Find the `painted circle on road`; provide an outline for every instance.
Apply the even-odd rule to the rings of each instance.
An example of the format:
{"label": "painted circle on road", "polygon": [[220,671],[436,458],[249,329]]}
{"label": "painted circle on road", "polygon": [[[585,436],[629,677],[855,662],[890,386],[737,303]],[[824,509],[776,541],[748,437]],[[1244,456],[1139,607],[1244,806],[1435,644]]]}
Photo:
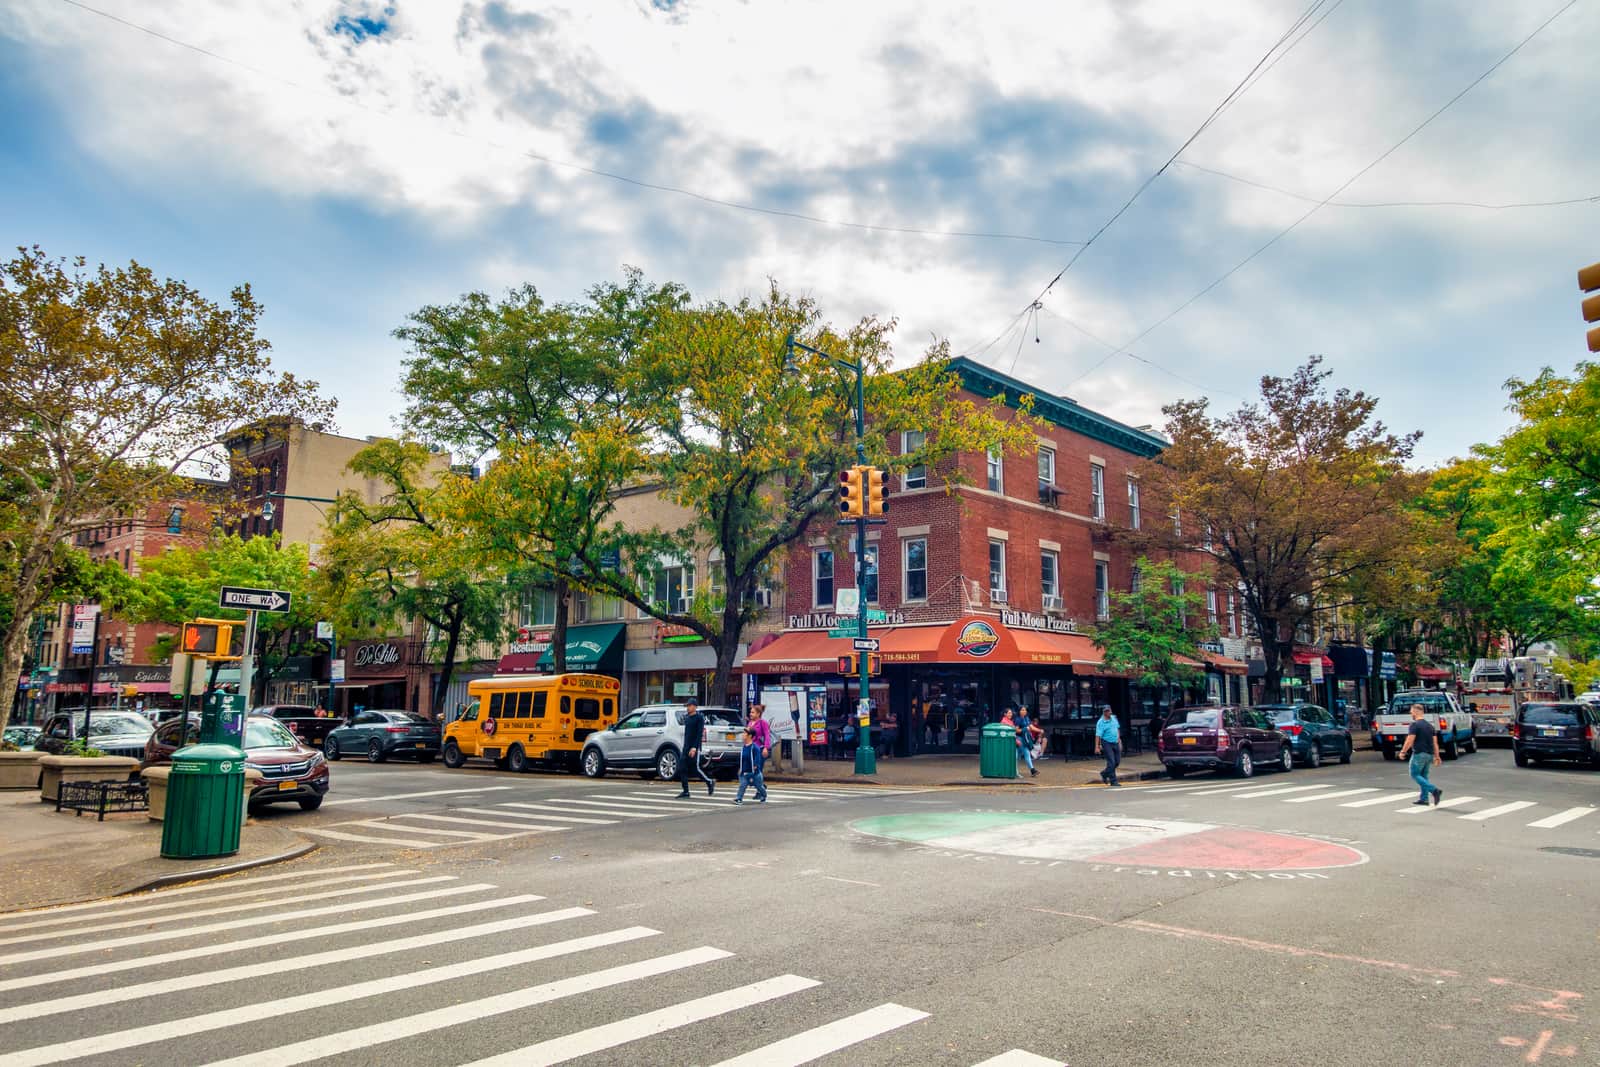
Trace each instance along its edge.
{"label": "painted circle on road", "polygon": [[1366,854],[1345,845],[1283,833],[1222,827],[1204,823],[1166,820],[1129,820],[1098,815],[1001,812],[955,812],[882,816],[853,822],[851,828],[861,833],[945,849],[1025,858],[1139,866],[1242,871],[1305,871],[1355,866],[1367,861]]}

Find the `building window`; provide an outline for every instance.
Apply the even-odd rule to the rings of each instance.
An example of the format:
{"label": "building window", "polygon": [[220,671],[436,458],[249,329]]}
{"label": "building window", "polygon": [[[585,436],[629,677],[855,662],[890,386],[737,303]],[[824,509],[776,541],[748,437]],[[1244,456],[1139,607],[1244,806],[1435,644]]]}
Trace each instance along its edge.
{"label": "building window", "polygon": [[922,601],[927,599],[927,538],[916,538],[904,540],[903,557],[903,601]]}
{"label": "building window", "polygon": [[862,597],[866,603],[877,603],[879,599],[879,545],[870,543],[866,548],[863,560],[862,583]]}
{"label": "building window", "polygon": [[1109,564],[1105,561],[1095,561],[1095,608],[1097,620],[1107,620],[1110,616],[1109,589]]}
{"label": "building window", "polygon": [[1218,593],[1213,589],[1207,590],[1206,599],[1208,621],[1214,628],[1218,623]]}
{"label": "building window", "polygon": [[695,572],[692,564],[659,565],[654,577],[652,595],[652,601],[657,610],[682,613],[689,611],[694,596],[695,584]]}
{"label": "building window", "polygon": [[589,622],[622,618],[623,602],[618,596],[588,592],[579,592],[575,597],[575,611],[576,621]]}
{"label": "building window", "polygon": [[1141,525],[1140,504],[1140,491],[1138,481],[1130,478],[1127,483],[1128,491],[1129,513],[1130,517],[1129,524],[1131,529],[1139,529]]}
{"label": "building window", "polygon": [[989,543],[989,585],[992,603],[1006,603],[1006,575],[1005,542],[992,539]]}
{"label": "building window", "polygon": [[1052,487],[1056,485],[1056,453],[1052,447],[1040,446],[1038,453],[1038,480],[1041,487]]}
{"label": "building window", "polygon": [[1097,519],[1105,519],[1104,468],[1098,464],[1091,464],[1091,517]]}
{"label": "building window", "polygon": [[[924,488],[927,483],[927,469],[925,465],[917,465],[907,469],[902,479],[902,489]],[[925,444],[925,435],[923,431],[903,431],[901,435],[901,455],[908,455],[922,450]]]}
{"label": "building window", "polygon": [[1059,561],[1057,552],[1050,550],[1041,550],[1041,589],[1045,608],[1059,608],[1061,604],[1059,574]]}
{"label": "building window", "polygon": [[1136,594],[1139,592],[1142,586],[1142,570],[1137,564],[1132,567],[1130,581],[1130,592]]}
{"label": "building window", "polygon": [[814,591],[814,606],[820,608],[834,605],[834,553],[828,549],[819,549],[814,554],[814,575],[813,579]]}
{"label": "building window", "polygon": [[1182,535],[1181,512],[1179,507],[1173,506],[1171,513],[1174,537],[1181,539]]}
{"label": "building window", "polygon": [[1175,608],[1179,628],[1187,629],[1187,616],[1182,600],[1185,594],[1185,582],[1175,580],[1172,584],[1172,591],[1174,596],[1179,602]]}
{"label": "building window", "polygon": [[544,588],[524,590],[520,599],[518,617],[518,626],[525,627],[550,626],[554,624],[556,617],[556,597],[553,589]]}
{"label": "building window", "polygon": [[989,491],[1003,494],[1003,453],[995,450],[988,450],[986,458],[987,487]]}
{"label": "building window", "polygon": [[1204,524],[1202,546],[1203,550],[1209,553],[1213,551],[1214,544],[1212,526],[1208,521]]}
{"label": "building window", "polygon": [[1232,593],[1228,594],[1227,611],[1227,632],[1229,636],[1237,636],[1236,595]]}

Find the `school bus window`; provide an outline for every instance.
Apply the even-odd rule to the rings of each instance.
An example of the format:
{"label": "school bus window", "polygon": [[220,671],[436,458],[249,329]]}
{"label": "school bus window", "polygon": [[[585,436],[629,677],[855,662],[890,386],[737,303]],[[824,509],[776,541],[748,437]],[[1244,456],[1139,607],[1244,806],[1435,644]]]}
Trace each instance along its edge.
{"label": "school bus window", "polygon": [[478,717],[480,709],[480,702],[475,700],[464,710],[460,718],[465,721],[476,721]]}
{"label": "school bus window", "polygon": [[495,693],[490,696],[490,701],[488,713],[488,718],[498,718],[502,717],[502,712],[503,694],[499,693]]}
{"label": "school bus window", "polygon": [[593,698],[577,698],[575,717],[581,720],[592,720],[600,718],[600,700]]}
{"label": "school bus window", "polygon": [[537,719],[541,719],[545,717],[548,694],[546,690],[541,690],[533,694],[532,717]]}
{"label": "school bus window", "polygon": [[571,714],[571,698],[564,695],[561,698],[561,702],[560,706],[562,715],[566,716]]}
{"label": "school bus window", "polygon": [[610,718],[614,713],[613,700],[610,698],[606,698],[603,702],[603,710],[605,717]]}
{"label": "school bus window", "polygon": [[530,718],[532,695],[531,691],[524,691],[518,694],[518,703],[517,718],[524,719]]}

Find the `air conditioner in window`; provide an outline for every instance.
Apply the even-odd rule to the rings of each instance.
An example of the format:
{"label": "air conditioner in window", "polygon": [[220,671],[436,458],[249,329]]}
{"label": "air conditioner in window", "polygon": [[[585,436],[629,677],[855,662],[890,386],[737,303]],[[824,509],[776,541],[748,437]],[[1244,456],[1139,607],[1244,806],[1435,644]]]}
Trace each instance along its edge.
{"label": "air conditioner in window", "polygon": [[758,588],[754,591],[753,598],[754,602],[757,606],[764,607],[770,607],[772,603],[772,591],[767,588]]}
{"label": "air conditioner in window", "polygon": [[1057,506],[1062,491],[1055,484],[1042,482],[1038,485],[1038,496],[1040,503],[1053,507]]}
{"label": "air conditioner in window", "polygon": [[692,597],[684,597],[677,599],[676,604],[675,611],[680,614],[688,614],[692,605]]}
{"label": "air conditioner in window", "polygon": [[1005,590],[1001,589],[991,589],[990,594],[991,603],[997,605],[1007,603],[1007,594]]}
{"label": "air conditioner in window", "polygon": [[1043,598],[1043,607],[1045,611],[1059,611],[1063,610],[1063,599],[1058,595],[1045,595]]}

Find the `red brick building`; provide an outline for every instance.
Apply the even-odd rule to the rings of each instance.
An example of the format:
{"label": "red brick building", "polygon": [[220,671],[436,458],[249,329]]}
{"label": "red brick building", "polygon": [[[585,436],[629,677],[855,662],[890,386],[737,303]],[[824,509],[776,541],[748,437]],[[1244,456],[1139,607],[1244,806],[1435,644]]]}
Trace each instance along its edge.
{"label": "red brick building", "polygon": [[[870,634],[880,640],[883,670],[870,689],[886,744],[898,754],[973,748],[981,723],[995,720],[1007,704],[1022,704],[1044,725],[1058,754],[1082,749],[1098,704],[1110,703],[1129,726],[1138,727],[1165,704],[1168,694],[1139,692],[1100,669],[1101,653],[1086,633],[1108,611],[1110,590],[1130,588],[1137,552],[1123,533],[1164,524],[1182,539],[1181,519],[1143,489],[1138,466],[1161,451],[1164,439],[1088,410],[1069,398],[1052,396],[970,360],[957,359],[964,397],[1015,412],[1023,395],[1033,396],[1033,413],[1045,423],[1031,449],[1007,455],[960,454],[944,469],[910,471],[894,480],[888,522],[867,532],[866,606],[882,614]],[[847,528],[827,528],[791,552],[785,567],[785,631],[745,659],[752,695],[789,686],[816,698],[826,693],[830,729],[841,727],[852,690],[837,672],[838,656],[850,652],[850,639],[827,635],[837,625],[837,592],[856,584]],[[1215,699],[1236,698],[1245,664],[1214,654],[1208,658],[1208,690]],[[891,430],[890,451],[903,452],[919,447],[915,439]],[[1207,613],[1228,610],[1225,592],[1206,599]],[[948,475],[958,466],[964,476],[953,486]]]}

